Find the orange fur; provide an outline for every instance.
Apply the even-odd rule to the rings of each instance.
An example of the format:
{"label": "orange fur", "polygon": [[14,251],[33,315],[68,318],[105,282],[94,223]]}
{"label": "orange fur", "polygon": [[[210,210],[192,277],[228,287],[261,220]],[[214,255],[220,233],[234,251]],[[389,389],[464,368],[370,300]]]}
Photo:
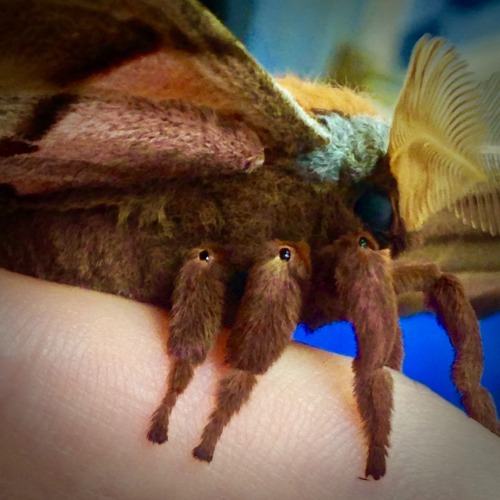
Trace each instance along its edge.
{"label": "orange fur", "polygon": [[291,93],[297,102],[309,113],[313,111],[336,112],[347,116],[356,115],[363,115],[378,116],[379,114],[370,99],[366,96],[347,87],[335,87],[330,85],[303,80],[293,75],[287,75],[281,78],[277,78],[277,82],[284,88]]}

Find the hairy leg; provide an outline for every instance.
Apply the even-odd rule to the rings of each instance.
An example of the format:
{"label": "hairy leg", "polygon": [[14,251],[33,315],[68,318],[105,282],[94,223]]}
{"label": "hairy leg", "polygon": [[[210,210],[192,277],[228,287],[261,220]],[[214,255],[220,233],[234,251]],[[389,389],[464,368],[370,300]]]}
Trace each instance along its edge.
{"label": "hairy leg", "polygon": [[309,249],[304,243],[295,244],[278,242],[272,242],[266,245],[249,274],[247,285],[238,314],[226,347],[226,361],[231,369],[219,384],[215,407],[203,432],[200,444],[193,451],[193,455],[200,460],[211,462],[216,445],[226,424],[248,399],[257,380],[255,375],[262,374],[280,357],[288,343],[299,318],[302,306],[303,295],[306,288],[310,270]]}
{"label": "hairy leg", "polygon": [[167,345],[168,354],[174,359],[168,378],[166,395],[153,415],[148,437],[150,441],[161,444],[168,439],[168,427],[169,417],[179,395],[185,390],[192,378],[195,367],[204,361],[220,329],[223,310],[226,281],[226,274],[223,264],[223,256],[218,252],[208,247],[193,250],[180,271],[174,292],[170,333]]}
{"label": "hairy leg", "polygon": [[398,334],[395,336],[391,351],[387,361],[385,365],[397,371],[401,371],[404,355],[404,349],[402,339],[402,333],[398,323],[397,331],[398,329]]}
{"label": "hairy leg", "polygon": [[391,416],[393,405],[393,386],[391,374],[383,368],[387,365],[399,369],[402,361],[401,333],[398,321],[397,302],[390,271],[390,258],[387,251],[376,251],[376,245],[364,236],[349,235],[340,239],[334,245],[337,263],[335,274],[336,285],[346,316],[354,326],[357,342],[358,352],[353,364],[355,379],[355,394],[357,405],[363,421],[368,444],[368,453],[365,474],[379,480],[386,472],[386,459],[391,427]]}
{"label": "hairy leg", "polygon": [[393,274],[396,289],[399,293],[409,291],[423,291],[429,304],[437,314],[438,320],[444,327],[456,352],[452,373],[453,380],[462,397],[462,402],[469,416],[473,418],[493,432],[500,435],[500,427],[491,395],[480,383],[483,370],[483,356],[480,330],[476,315],[466,296],[462,285],[456,277],[450,274],[440,272],[436,265],[406,265],[395,267]]}

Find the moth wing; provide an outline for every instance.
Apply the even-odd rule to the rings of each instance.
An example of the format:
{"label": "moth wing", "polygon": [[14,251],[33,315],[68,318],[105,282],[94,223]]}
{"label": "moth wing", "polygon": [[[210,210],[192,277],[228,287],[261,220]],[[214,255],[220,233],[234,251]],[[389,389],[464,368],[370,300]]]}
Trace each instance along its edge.
{"label": "moth wing", "polygon": [[0,0],[0,107],[4,119],[0,123],[0,182],[13,185],[20,193],[36,192],[97,183],[134,184],[142,175],[154,178],[217,173],[254,168],[262,164],[264,151],[293,156],[327,143],[329,137],[324,127],[302,109],[249,54],[240,42],[212,15],[193,0],[143,0],[132,2],[125,0],[71,0],[63,2],[58,0],[25,1],[21,10],[15,0]]}
{"label": "moth wing", "polygon": [[[415,244],[398,259],[399,264],[431,263],[438,264],[441,270],[445,272],[450,272],[457,276],[464,284],[467,295],[479,317],[485,317],[498,311],[500,303],[500,261],[498,257],[500,253],[500,239],[482,231],[480,227],[475,228],[456,217],[454,208],[441,210],[436,216],[429,219],[420,231],[411,237],[416,239]],[[425,306],[422,293],[413,293],[400,299],[405,306],[401,312],[406,315],[421,311]]]}
{"label": "moth wing", "polygon": [[443,39],[423,37],[417,44],[412,55],[405,82],[397,103],[390,134],[388,152],[391,171],[397,180],[400,199],[399,204],[400,212],[409,230],[419,230],[430,216],[451,205],[468,193],[475,184],[486,180],[486,175],[480,151],[486,140],[486,129],[481,112],[481,104],[477,87],[467,70],[466,65]]}
{"label": "moth wing", "polygon": [[[117,95],[66,96],[60,94],[46,97],[30,96],[17,103],[5,102],[0,108],[0,127],[3,137],[0,141],[0,183],[12,186],[20,194],[29,194],[88,186],[109,185],[120,187],[182,176],[188,177],[251,170],[263,164],[264,151],[258,136],[246,125],[225,123],[215,112],[177,101],[163,101],[153,102],[145,98]],[[46,105],[52,117],[44,115]],[[9,120],[10,113],[15,119]]]}

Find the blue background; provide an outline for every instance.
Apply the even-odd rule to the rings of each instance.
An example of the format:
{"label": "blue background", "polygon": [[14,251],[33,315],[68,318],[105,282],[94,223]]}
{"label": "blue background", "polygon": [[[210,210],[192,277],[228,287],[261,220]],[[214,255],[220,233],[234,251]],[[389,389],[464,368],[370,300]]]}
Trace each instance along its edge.
{"label": "blue background", "polygon": [[[438,324],[435,315],[428,313],[422,313],[406,318],[400,318],[400,324],[402,329],[405,352],[403,371],[409,377],[424,384],[453,404],[463,409],[460,402],[459,395],[451,380],[451,368],[454,357],[454,352],[445,330]],[[311,334],[299,325],[294,335],[294,340],[332,352],[350,356],[356,356],[356,345],[353,330],[349,322],[337,322],[320,328]],[[485,358],[485,368],[482,381],[484,386],[490,390],[498,409],[500,405],[500,312],[480,321],[482,339]]]}

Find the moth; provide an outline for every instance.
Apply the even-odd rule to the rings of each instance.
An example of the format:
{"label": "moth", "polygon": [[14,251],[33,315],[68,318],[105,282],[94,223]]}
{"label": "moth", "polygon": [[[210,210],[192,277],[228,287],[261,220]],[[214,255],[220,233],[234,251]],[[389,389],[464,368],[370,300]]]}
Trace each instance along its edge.
{"label": "moth", "polygon": [[500,429],[491,395],[480,384],[483,350],[476,316],[459,280],[432,263],[413,263],[396,258],[408,247],[412,235],[443,210],[452,209],[465,221],[499,235],[499,156],[492,144],[498,144],[498,77],[478,89],[455,50],[442,39],[425,37],[416,45],[391,123],[380,119],[370,99],[349,89],[302,81],[291,76],[276,80],[254,60],[239,41],[194,0],[102,0],[43,0],[19,2],[0,0],[0,266],[32,276],[117,294],[168,308],[171,315],[168,352],[172,359],[165,396],[153,415],[147,437],[153,444],[167,441],[169,416],[224,325],[232,327],[226,346],[227,373],[219,382],[214,408],[193,456],[211,462],[220,433],[250,396],[258,379],[281,355],[299,321],[311,328],[339,319],[348,319],[354,326],[359,351],[353,362],[355,398],[367,439],[366,477],[381,478],[386,472],[393,402],[391,374],[384,367],[400,370],[403,353],[396,298],[404,292],[421,291],[445,328],[457,353],[452,376],[468,414],[497,435]]}

